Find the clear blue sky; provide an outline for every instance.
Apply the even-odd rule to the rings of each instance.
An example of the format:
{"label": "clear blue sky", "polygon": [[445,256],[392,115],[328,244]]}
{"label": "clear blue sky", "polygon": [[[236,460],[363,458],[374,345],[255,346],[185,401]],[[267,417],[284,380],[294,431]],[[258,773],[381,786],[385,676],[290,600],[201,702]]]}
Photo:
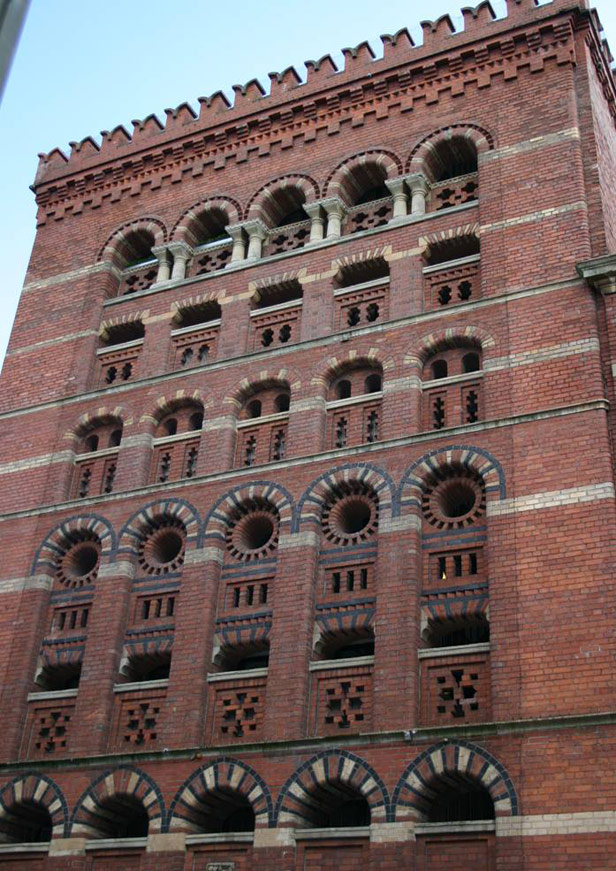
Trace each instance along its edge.
{"label": "clear blue sky", "polygon": [[[32,0],[0,110],[0,162],[4,166],[0,218],[0,262],[2,270],[0,305],[0,360],[5,351],[34,236],[35,205],[29,187],[35,176],[38,151],[47,152],[57,146],[68,151],[68,143],[122,123],[132,131],[131,120],[154,112],[164,120],[164,109],[188,101],[198,110],[197,97],[222,90],[232,99],[232,85],[257,77],[267,87],[269,73],[293,65],[303,77],[305,61],[330,52],[342,67],[341,49],[368,39],[377,54],[381,53],[380,35],[408,27],[417,43],[422,42],[419,21],[450,13],[458,29],[461,25],[460,7],[471,2],[388,0],[387,4],[373,0],[236,0],[232,3],[209,0],[185,0],[181,4],[158,0]],[[607,0],[595,2],[609,41],[616,55],[616,4]],[[504,0],[492,0],[498,16],[504,15]]]}

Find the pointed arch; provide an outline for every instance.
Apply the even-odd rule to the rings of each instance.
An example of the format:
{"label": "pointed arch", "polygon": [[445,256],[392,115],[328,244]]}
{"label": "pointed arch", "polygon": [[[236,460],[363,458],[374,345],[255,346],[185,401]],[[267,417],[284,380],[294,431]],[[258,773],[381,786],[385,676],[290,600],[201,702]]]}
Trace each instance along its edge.
{"label": "pointed arch", "polygon": [[191,245],[195,244],[194,226],[198,223],[200,215],[209,211],[220,211],[225,213],[227,217],[227,225],[233,225],[239,223],[242,218],[242,206],[238,201],[224,194],[220,194],[198,201],[186,209],[173,227],[169,235],[171,241],[184,241]]}
{"label": "pointed arch", "polygon": [[481,785],[491,796],[496,816],[516,816],[520,813],[517,793],[507,769],[491,753],[477,745],[463,740],[453,741],[442,741],[429,747],[407,766],[396,786],[392,801],[393,818],[399,821],[406,819],[424,820],[434,794],[431,785],[439,776],[456,775]]}
{"label": "pointed arch", "polygon": [[152,237],[154,247],[164,244],[168,238],[165,224],[161,219],[153,216],[144,216],[138,219],[122,224],[113,231],[99,250],[95,262],[110,261],[121,268],[122,248],[131,234],[138,233],[146,234]]}
{"label": "pointed arch", "polygon": [[5,815],[11,806],[24,802],[31,802],[43,806],[50,814],[52,825],[52,838],[67,837],[69,817],[68,805],[64,794],[56,782],[46,775],[35,771],[27,771],[14,778],[0,789],[0,805]]}
{"label": "pointed arch", "polygon": [[371,822],[389,822],[393,819],[389,795],[384,782],[369,763],[349,751],[332,749],[323,751],[315,755],[302,764],[287,780],[280,791],[275,810],[275,826],[293,825],[300,828],[310,826],[310,808],[314,803],[313,793],[316,787],[339,783],[351,788],[366,800],[370,808]]}
{"label": "pointed arch", "polygon": [[395,498],[395,483],[386,471],[372,464],[366,463],[350,463],[332,469],[322,474],[307,487],[298,502],[292,531],[297,533],[304,524],[320,523],[324,508],[331,493],[344,482],[355,481],[362,483],[374,491],[378,500],[380,523],[388,519],[394,514]]}
{"label": "pointed arch", "polygon": [[200,525],[200,517],[196,508],[186,500],[172,499],[152,501],[133,514],[122,528],[118,536],[118,553],[136,555],[144,535],[163,518],[178,522],[183,525],[186,532],[186,547],[196,547]]}
{"label": "pointed arch", "polygon": [[405,472],[399,485],[397,497],[400,511],[413,507],[417,510],[421,505],[421,498],[428,479],[441,467],[446,467],[454,464],[465,468],[480,476],[484,483],[487,501],[498,501],[506,498],[506,484],[504,470],[499,461],[487,450],[475,446],[453,444],[431,451],[414,462]]}
{"label": "pointed arch", "polygon": [[221,496],[211,508],[204,521],[201,546],[211,545],[220,547],[224,544],[229,523],[238,507],[243,503],[258,499],[271,504],[277,509],[280,525],[288,528],[292,521],[294,505],[293,498],[285,488],[274,482],[263,480],[250,482],[233,488]]}
{"label": "pointed arch", "polygon": [[335,168],[328,178],[324,187],[324,198],[339,196],[349,205],[352,205],[352,180],[353,172],[370,164],[375,165],[384,173],[385,178],[390,179],[398,177],[402,174],[402,162],[396,154],[390,151],[382,149],[371,149],[353,155],[345,159]]}
{"label": "pointed arch", "polygon": [[84,534],[99,540],[101,557],[109,559],[115,553],[117,544],[116,535],[109,521],[97,514],[82,514],[67,518],[49,532],[36,552],[32,565],[31,574],[35,575],[40,573],[54,575],[58,559],[62,556],[67,545]]}
{"label": "pointed arch", "polygon": [[460,123],[446,126],[438,129],[423,137],[412,149],[406,163],[405,173],[424,173],[431,181],[434,174],[432,164],[439,144],[455,138],[461,138],[466,140],[475,148],[478,158],[481,154],[494,148],[494,140],[492,134],[484,128],[477,125]]}
{"label": "pointed arch", "polygon": [[236,794],[247,800],[255,814],[255,826],[261,828],[274,826],[273,810],[274,806],[270,791],[265,781],[250,765],[233,757],[224,756],[212,762],[204,765],[192,773],[179,788],[170,804],[168,830],[173,831],[191,831],[196,827],[193,821],[195,805],[209,794],[218,791]]}
{"label": "pointed arch", "polygon": [[117,796],[129,796],[141,804],[148,816],[150,833],[166,831],[166,810],[162,793],[156,782],[146,773],[137,767],[129,765],[122,765],[117,768],[104,771],[86,788],[77,801],[71,816],[69,832],[72,837],[101,838],[100,821],[105,819],[106,813],[103,805],[107,799]]}

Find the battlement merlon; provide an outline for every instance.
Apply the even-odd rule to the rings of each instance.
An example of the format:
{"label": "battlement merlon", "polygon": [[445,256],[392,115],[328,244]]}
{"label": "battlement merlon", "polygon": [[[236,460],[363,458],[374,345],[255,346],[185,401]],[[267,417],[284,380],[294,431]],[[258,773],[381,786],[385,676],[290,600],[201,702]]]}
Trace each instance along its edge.
{"label": "battlement merlon", "polygon": [[312,102],[352,83],[360,83],[409,63],[424,65],[428,56],[444,60],[443,56],[478,41],[493,41],[506,31],[511,39],[512,26],[521,32],[530,25],[534,27],[569,12],[579,21],[585,20],[595,32],[596,42],[608,78],[613,86],[610,50],[601,34],[601,25],[596,11],[590,9],[588,0],[553,0],[540,6],[533,0],[507,0],[507,16],[497,19],[489,0],[485,0],[477,6],[462,8],[463,29],[455,31],[447,14],[434,21],[422,21],[423,43],[416,46],[405,27],[392,35],[387,33],[381,37],[384,50],[382,57],[376,58],[368,42],[361,42],[357,47],[343,49],[344,69],[339,71],[331,57],[326,55],[317,61],[306,61],[307,75],[303,83],[293,66],[280,73],[269,73],[270,89],[268,93],[256,78],[243,85],[233,85],[234,99],[232,105],[221,90],[199,100],[200,110],[197,114],[187,102],[174,109],[167,109],[164,125],[153,113],[142,120],[134,120],[132,134],[121,125],[102,133],[100,145],[90,135],[79,142],[72,142],[69,157],[59,147],[39,155],[39,165],[32,189],[37,193],[40,188],[50,183],[137,155],[154,147],[159,148],[183,138],[191,138],[203,133],[220,134],[225,130],[244,126],[264,112],[273,117],[272,121],[290,111],[303,101]]}

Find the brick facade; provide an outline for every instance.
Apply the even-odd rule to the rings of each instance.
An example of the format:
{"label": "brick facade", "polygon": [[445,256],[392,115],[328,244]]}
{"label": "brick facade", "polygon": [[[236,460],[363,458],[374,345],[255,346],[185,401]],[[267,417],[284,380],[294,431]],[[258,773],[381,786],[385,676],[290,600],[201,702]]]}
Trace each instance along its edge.
{"label": "brick facade", "polygon": [[164,126],[153,116],[103,135],[42,156],[34,188],[39,209],[36,241],[0,384],[2,430],[0,632],[3,741],[0,750],[0,869],[36,871],[221,871],[329,869],[530,871],[616,867],[614,652],[614,374],[616,367],[615,142],[616,94],[598,18],[581,0],[507,0],[508,17],[495,20],[488,2],[464,11],[465,29],[455,34],[447,17],[423,23],[424,45],[414,47],[406,30],[383,38],[384,57],[375,59],[367,43],[346,51],[343,71],[328,57],[309,63],[304,84],[292,68],[274,76],[267,96],[255,80],[236,90],[232,108],[220,93],[169,113]]}

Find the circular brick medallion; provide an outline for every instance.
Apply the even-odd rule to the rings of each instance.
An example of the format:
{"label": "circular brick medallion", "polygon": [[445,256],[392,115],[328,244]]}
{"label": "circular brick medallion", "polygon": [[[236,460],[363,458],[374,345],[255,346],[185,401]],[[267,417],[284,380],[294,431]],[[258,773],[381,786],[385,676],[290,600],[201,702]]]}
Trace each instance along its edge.
{"label": "circular brick medallion", "polygon": [[78,588],[93,582],[96,577],[100,560],[100,544],[96,538],[85,536],[69,543],[58,561],[56,572],[57,580],[64,586],[72,588]]}
{"label": "circular brick medallion", "polygon": [[238,560],[249,561],[265,557],[271,554],[276,548],[278,543],[279,527],[278,515],[275,509],[265,501],[241,507],[234,518],[230,520],[227,531],[227,551]]}
{"label": "circular brick medallion", "polygon": [[186,537],[184,527],[179,521],[165,519],[160,521],[154,529],[144,537],[139,546],[139,565],[148,574],[161,574],[176,571],[183,565],[184,559]]}

